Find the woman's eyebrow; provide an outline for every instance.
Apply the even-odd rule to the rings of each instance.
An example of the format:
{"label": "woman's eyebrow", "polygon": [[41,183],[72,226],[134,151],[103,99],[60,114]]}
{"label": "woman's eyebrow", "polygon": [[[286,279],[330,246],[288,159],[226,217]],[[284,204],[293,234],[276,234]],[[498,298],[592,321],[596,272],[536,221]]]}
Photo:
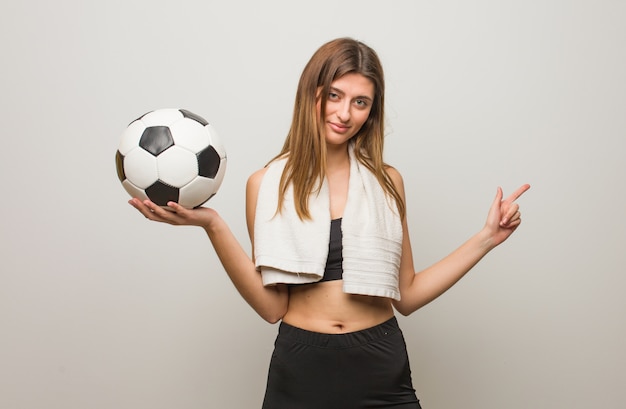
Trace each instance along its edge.
{"label": "woman's eyebrow", "polygon": [[[330,88],[330,92],[331,91],[338,94],[345,95],[345,92],[340,89],[331,86]],[[356,96],[355,99],[362,99],[370,101],[373,101],[373,98],[366,95],[362,95],[360,96]]]}
{"label": "woman's eyebrow", "polygon": [[336,93],[344,95],[345,93],[341,90],[335,87],[330,86],[330,91],[332,91]]}

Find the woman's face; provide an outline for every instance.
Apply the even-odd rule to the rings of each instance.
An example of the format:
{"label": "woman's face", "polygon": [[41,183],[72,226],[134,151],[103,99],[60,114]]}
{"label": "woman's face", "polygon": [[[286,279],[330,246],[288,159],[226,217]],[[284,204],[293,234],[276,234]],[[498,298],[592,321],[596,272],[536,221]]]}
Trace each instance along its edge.
{"label": "woman's face", "polygon": [[343,76],[332,82],[329,93],[326,97],[326,112],[320,116],[321,102],[317,104],[318,112],[325,130],[326,145],[342,145],[348,142],[361,128],[369,116],[374,98],[374,85],[371,80],[360,74],[351,73]]}

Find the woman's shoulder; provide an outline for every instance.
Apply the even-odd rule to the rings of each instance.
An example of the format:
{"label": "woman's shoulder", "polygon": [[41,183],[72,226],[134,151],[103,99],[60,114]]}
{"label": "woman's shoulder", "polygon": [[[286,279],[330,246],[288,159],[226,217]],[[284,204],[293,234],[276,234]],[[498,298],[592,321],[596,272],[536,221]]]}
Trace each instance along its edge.
{"label": "woman's shoulder", "polygon": [[248,178],[246,185],[246,206],[247,222],[250,229],[254,224],[255,215],[257,204],[258,196],[262,180],[267,170],[267,166],[266,166],[252,173]]}
{"label": "woman's shoulder", "polygon": [[264,167],[253,172],[248,178],[248,184],[259,185],[268,168],[266,165],[265,167]]}
{"label": "woman's shoulder", "polygon": [[389,177],[394,186],[402,197],[404,197],[405,192],[403,179],[401,173],[394,167],[389,165],[385,165],[385,171]]}
{"label": "woman's shoulder", "polygon": [[277,170],[272,173],[280,172],[278,173],[282,173],[282,166],[284,166],[284,162],[288,156],[284,155],[273,159],[266,165],[262,168],[257,170],[250,175],[248,179],[248,185],[256,186],[257,187],[260,185],[263,178],[270,168],[274,167]]}
{"label": "woman's shoulder", "polygon": [[395,184],[396,183],[402,183],[402,176],[400,172],[395,168],[391,165],[385,164],[384,169],[385,171]]}

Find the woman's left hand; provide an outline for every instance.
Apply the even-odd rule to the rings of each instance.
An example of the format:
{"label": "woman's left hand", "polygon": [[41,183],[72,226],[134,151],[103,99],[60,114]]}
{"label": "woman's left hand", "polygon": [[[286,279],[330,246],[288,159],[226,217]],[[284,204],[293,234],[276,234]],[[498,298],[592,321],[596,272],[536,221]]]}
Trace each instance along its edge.
{"label": "woman's left hand", "polygon": [[525,192],[530,188],[530,184],[525,184],[520,187],[508,197],[503,200],[503,193],[502,188],[498,187],[496,196],[489,211],[486,223],[484,229],[487,230],[493,248],[505,241],[519,226],[521,222],[521,214],[516,200]]}
{"label": "woman's left hand", "polygon": [[175,225],[186,225],[199,226],[207,229],[218,216],[216,211],[210,208],[202,207],[194,209],[188,209],[174,202],[167,202],[167,209],[157,205],[149,200],[141,200],[137,198],[129,199],[129,204],[135,208],[148,219],[153,221]]}

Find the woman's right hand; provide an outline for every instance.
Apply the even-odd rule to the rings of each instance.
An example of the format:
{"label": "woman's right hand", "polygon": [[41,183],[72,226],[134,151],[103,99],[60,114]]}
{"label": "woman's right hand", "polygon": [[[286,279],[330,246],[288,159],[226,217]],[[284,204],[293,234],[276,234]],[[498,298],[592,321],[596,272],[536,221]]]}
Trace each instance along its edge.
{"label": "woman's right hand", "polygon": [[194,209],[188,209],[174,202],[168,202],[167,205],[171,210],[165,209],[149,200],[142,201],[137,198],[130,199],[128,203],[135,208],[149,220],[165,223],[172,225],[182,225],[199,226],[207,229],[215,219],[219,217],[216,211],[210,208],[201,207]]}

